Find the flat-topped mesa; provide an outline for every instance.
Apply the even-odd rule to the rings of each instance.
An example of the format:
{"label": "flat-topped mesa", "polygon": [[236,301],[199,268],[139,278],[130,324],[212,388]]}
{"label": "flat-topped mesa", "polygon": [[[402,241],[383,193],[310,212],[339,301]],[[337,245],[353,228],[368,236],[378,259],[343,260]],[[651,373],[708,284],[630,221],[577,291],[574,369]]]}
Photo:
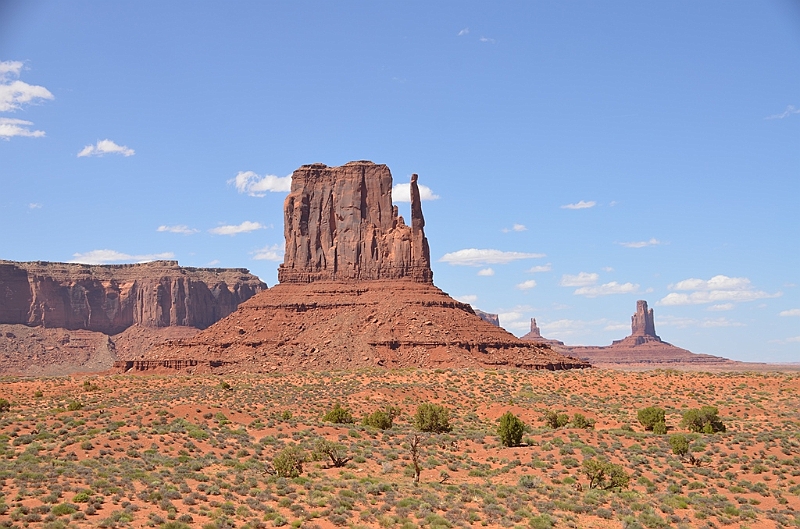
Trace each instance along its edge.
{"label": "flat-topped mesa", "polygon": [[392,201],[392,177],[388,166],[367,161],[355,161],[336,168],[321,164],[303,165],[292,174],[292,188],[284,203],[285,257],[278,270],[278,278],[281,283],[307,283],[316,281],[351,280],[407,279],[417,282],[433,284],[428,243],[424,233],[424,221],[416,174],[411,176],[411,226],[406,225]]}

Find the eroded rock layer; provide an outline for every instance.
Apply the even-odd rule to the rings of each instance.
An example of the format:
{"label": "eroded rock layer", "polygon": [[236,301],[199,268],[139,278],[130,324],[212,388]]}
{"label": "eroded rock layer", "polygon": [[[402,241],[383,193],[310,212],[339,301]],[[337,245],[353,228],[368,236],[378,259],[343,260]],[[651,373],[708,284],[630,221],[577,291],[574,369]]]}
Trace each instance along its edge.
{"label": "eroded rock layer", "polygon": [[329,167],[323,164],[304,165],[292,173],[292,188],[284,203],[285,256],[278,272],[279,283],[303,283],[322,280],[368,280],[408,278],[418,282],[433,283],[428,243],[424,233],[424,223],[416,174],[411,177],[411,226],[407,226],[392,202],[392,177],[388,167],[365,161],[349,163],[339,167]]}
{"label": "eroded rock layer", "polygon": [[92,265],[40,262],[22,262],[0,261],[0,324],[20,324],[50,328],[97,331],[109,335],[117,334],[134,325],[149,327],[183,326],[206,328],[234,311],[240,303],[267,288],[264,283],[244,269],[220,269],[179,267],[176,261],[158,261],[140,264],[116,265]]}
{"label": "eroded rock layer", "polygon": [[237,311],[213,326],[191,338],[156,347],[145,358],[150,364],[117,364],[119,370],[169,367],[170,363],[190,361],[198,362],[189,368],[195,371],[205,370],[262,372],[277,371],[347,369],[366,367],[475,367],[498,366],[532,369],[560,369],[588,367],[588,363],[563,356],[544,346],[522,341],[506,331],[479,318],[468,305],[455,300],[433,285],[407,280],[375,280],[371,281],[318,281],[302,284],[280,284],[255,296],[240,306]]}

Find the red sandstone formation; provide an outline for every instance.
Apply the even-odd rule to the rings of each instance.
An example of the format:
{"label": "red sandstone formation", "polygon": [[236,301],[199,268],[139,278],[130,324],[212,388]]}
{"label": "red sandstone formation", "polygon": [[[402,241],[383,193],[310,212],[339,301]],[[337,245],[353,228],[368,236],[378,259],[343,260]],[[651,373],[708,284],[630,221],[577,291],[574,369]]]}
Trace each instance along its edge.
{"label": "red sandstone formation", "polygon": [[541,334],[535,318],[531,318],[531,328],[530,332],[520,338],[523,340],[539,343],[547,344],[551,346],[564,346],[563,342],[557,340],[553,340],[544,338]]}
{"label": "red sandstone formation", "polygon": [[498,314],[487,313],[477,309],[472,308],[477,316],[478,316],[483,320],[491,324],[500,327],[499,318]]}
{"label": "red sandstone formation", "polygon": [[160,261],[142,264],[100,266],[39,262],[21,263],[0,260],[0,374],[47,375],[72,373],[78,371],[101,371],[109,369],[115,360],[139,357],[142,351],[169,339],[188,338],[234,311],[240,303],[267,286],[245,269],[204,269],[180,267],[173,261]]}
{"label": "red sandstone formation", "polygon": [[285,201],[286,255],[279,269],[280,284],[253,297],[231,315],[192,338],[156,347],[142,358],[116,364],[123,371],[186,369],[194,371],[275,371],[346,369],[371,366],[392,367],[458,367],[503,366],[530,369],[558,369],[588,367],[587,363],[554,353],[549,347],[519,340],[508,332],[479,318],[469,305],[458,302],[434,286],[416,175],[411,180],[411,228],[406,225],[391,202],[392,179],[388,167],[367,162],[353,162],[333,169],[321,164],[303,166],[293,173],[292,191]]}
{"label": "red sandstone formation", "polygon": [[658,367],[691,366],[705,369],[728,368],[738,366],[747,367],[746,363],[736,362],[720,357],[704,354],[696,354],[663,341],[655,333],[653,309],[648,309],[646,301],[638,300],[636,313],[632,317],[632,335],[620,340],[613,341],[610,346],[591,347],[581,346],[553,346],[556,350],[591,362],[593,366],[608,367]]}
{"label": "red sandstone formation", "polygon": [[284,210],[285,258],[277,273],[280,283],[300,283],[321,280],[366,280],[410,278],[417,282],[433,283],[428,244],[424,232],[424,224],[416,174],[411,177],[411,227],[407,226],[391,201],[392,177],[387,166],[364,161],[347,163],[340,167],[329,167],[323,164],[304,165],[292,173],[292,189],[285,201]]}
{"label": "red sandstone formation", "polygon": [[114,265],[92,265],[57,263],[0,261],[0,324],[20,324],[50,328],[81,329],[101,332],[105,334],[118,334],[134,324],[149,327],[185,326],[205,328],[234,311],[240,303],[267,288],[264,283],[244,269],[208,269],[179,267],[176,261],[157,261],[140,264]]}

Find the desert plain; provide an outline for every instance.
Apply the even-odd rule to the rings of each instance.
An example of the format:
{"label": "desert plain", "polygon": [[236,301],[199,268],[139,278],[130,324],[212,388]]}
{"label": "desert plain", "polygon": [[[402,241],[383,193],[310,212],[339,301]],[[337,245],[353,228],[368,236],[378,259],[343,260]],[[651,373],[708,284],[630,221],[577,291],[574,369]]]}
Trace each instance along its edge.
{"label": "desert plain", "polygon": [[[44,378],[3,378],[0,388],[10,407],[0,415],[0,523],[4,527],[387,527],[534,527],[608,528],[617,527],[794,527],[800,524],[800,374],[789,372],[697,372],[660,369],[640,372],[607,370],[427,369],[408,368],[235,375],[97,375]],[[693,433],[679,425],[684,411],[706,405],[717,407],[727,431],[713,434]],[[591,488],[583,464],[587,459],[618,464],[630,479],[625,487]],[[421,433],[414,423],[415,410],[425,402],[448,409],[450,431]],[[526,423],[520,446],[503,447],[498,436],[498,418],[509,411]],[[667,434],[646,431],[637,419],[638,411],[652,405],[665,409]],[[274,459],[288,447],[304,462],[294,477],[276,476]],[[397,414],[388,430],[363,425],[361,418],[392,406]],[[672,452],[668,439],[680,433],[690,441],[690,452],[682,457]],[[548,410],[569,415],[571,422],[561,428],[548,427],[543,417]],[[321,438],[334,444],[342,467],[316,452]],[[353,423],[337,423],[322,419],[337,405],[349,411]],[[412,446],[416,436],[420,483],[415,483]],[[574,424],[575,413],[594,426]]]}

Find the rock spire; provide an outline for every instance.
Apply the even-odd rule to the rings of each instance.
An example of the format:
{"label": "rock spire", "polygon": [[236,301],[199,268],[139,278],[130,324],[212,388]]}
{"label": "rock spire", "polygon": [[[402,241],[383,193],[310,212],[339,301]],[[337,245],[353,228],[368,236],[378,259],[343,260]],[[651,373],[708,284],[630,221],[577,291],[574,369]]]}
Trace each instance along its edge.
{"label": "rock spire", "polygon": [[407,226],[392,202],[392,176],[387,166],[366,161],[355,161],[336,168],[321,164],[303,165],[293,173],[291,190],[284,203],[285,257],[277,272],[280,283],[305,283],[323,280],[356,280],[405,279],[432,284],[433,276],[430,266],[430,252],[424,232],[424,222],[416,173],[411,177],[411,226]]}
{"label": "rock spire", "polygon": [[631,336],[636,337],[651,337],[660,341],[660,338],[656,335],[655,331],[653,309],[648,310],[648,306],[646,300],[638,300],[636,312],[632,317],[632,331]]}

